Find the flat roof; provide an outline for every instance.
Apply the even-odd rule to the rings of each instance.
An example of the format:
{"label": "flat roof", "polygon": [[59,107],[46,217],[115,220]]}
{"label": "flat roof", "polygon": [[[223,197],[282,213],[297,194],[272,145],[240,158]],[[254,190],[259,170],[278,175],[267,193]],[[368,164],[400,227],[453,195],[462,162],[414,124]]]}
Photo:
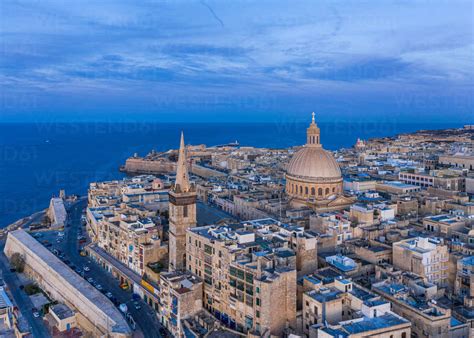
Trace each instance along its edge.
{"label": "flat roof", "polygon": [[131,330],[125,319],[119,311],[108,298],[97,290],[48,250],[24,230],[20,229],[8,233],[8,238],[13,237],[24,245],[25,249],[30,251],[31,255],[35,256],[68,283],[70,287],[75,289],[85,297],[114,322],[113,331],[131,334]]}
{"label": "flat roof", "polygon": [[344,331],[348,332],[350,334],[357,334],[365,332],[387,328],[398,325],[403,324],[409,323],[409,321],[389,313],[387,313],[381,316],[370,318],[365,317],[363,321],[355,322],[342,326]]}

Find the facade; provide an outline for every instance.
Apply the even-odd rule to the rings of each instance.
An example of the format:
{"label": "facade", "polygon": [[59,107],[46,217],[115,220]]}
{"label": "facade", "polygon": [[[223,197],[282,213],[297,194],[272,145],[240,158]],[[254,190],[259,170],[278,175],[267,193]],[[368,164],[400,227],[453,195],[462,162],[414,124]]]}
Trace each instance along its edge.
{"label": "facade", "polygon": [[412,323],[392,312],[389,302],[376,295],[347,279],[337,277],[331,287],[321,286],[322,283],[315,284],[315,289],[303,293],[303,332],[310,337],[388,337],[410,337]]}
{"label": "facade", "polygon": [[[234,330],[260,335],[268,334],[281,336],[289,328],[296,329],[296,285],[298,257],[305,254],[303,266],[308,270],[317,269],[316,242],[313,236],[306,234],[301,227],[287,228],[272,219],[218,226],[208,226],[192,228],[187,231],[187,241],[186,245],[188,270],[203,280],[203,306],[224,324]],[[293,238],[300,238],[299,242]]]}
{"label": "facade", "polygon": [[51,222],[51,227],[56,228],[60,228],[65,226],[67,218],[67,213],[65,208],[63,199],[61,198],[51,198],[49,208],[47,214]]}
{"label": "facade", "polygon": [[186,152],[183,133],[181,138],[177,168],[175,185],[169,193],[169,270],[184,270],[186,267],[186,229],[196,226],[196,199],[197,195],[195,190],[195,186],[190,183],[186,160]]}
{"label": "facade", "polygon": [[159,295],[159,309],[157,314],[161,324],[175,337],[180,337],[184,336],[183,323],[184,319],[192,316],[202,310],[202,282],[200,279],[188,272],[173,271],[160,274]]}
{"label": "facade", "polygon": [[312,121],[307,131],[307,142],[301,149],[294,154],[288,165],[286,175],[286,193],[293,205],[298,206],[310,204],[317,208],[330,210],[340,208],[343,204],[347,204],[347,200],[341,200],[343,189],[343,181],[340,168],[338,164],[330,153],[323,149],[320,140],[320,130],[315,122],[313,113]]}
{"label": "facade", "polygon": [[50,307],[49,312],[52,316],[56,322],[56,326],[60,333],[61,332],[68,331],[77,326],[76,314],[67,305],[63,304],[57,304]]}
{"label": "facade", "polygon": [[436,304],[436,301],[432,301],[420,296],[408,286],[400,283],[394,283],[387,280],[372,285],[372,290],[383,297],[391,303],[393,312],[412,322],[411,332],[412,330],[412,337],[429,337],[436,338],[449,337],[456,338],[469,337],[469,328],[464,324],[453,318],[450,310]]}
{"label": "facade", "polygon": [[447,246],[443,244],[441,240],[434,238],[417,237],[393,243],[393,266],[399,269],[415,273],[430,282],[442,287],[447,286],[449,254]]}

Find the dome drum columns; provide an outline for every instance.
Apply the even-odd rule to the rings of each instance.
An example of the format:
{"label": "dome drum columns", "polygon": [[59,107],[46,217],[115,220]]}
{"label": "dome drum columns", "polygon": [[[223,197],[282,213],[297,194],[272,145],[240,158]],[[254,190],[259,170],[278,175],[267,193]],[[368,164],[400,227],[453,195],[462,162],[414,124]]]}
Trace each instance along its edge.
{"label": "dome drum columns", "polygon": [[286,176],[286,193],[295,203],[313,201],[325,203],[324,201],[328,202],[343,194],[343,181],[341,171],[338,164],[330,152],[325,151],[320,142],[320,130],[315,121],[313,112],[312,122],[307,129],[307,143],[299,150],[294,154],[288,165]]}

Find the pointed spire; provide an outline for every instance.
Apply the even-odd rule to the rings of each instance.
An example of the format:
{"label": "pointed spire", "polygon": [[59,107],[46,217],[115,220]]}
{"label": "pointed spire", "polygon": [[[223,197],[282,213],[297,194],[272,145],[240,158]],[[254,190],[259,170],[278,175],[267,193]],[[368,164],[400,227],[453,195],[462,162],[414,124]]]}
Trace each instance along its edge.
{"label": "pointed spire", "polygon": [[187,169],[186,150],[184,140],[184,134],[182,131],[181,136],[180,145],[178,158],[176,176],[176,180],[174,190],[177,192],[186,192],[190,191],[189,175]]}
{"label": "pointed spire", "polygon": [[316,113],[312,112],[312,124],[315,124],[315,114]]}

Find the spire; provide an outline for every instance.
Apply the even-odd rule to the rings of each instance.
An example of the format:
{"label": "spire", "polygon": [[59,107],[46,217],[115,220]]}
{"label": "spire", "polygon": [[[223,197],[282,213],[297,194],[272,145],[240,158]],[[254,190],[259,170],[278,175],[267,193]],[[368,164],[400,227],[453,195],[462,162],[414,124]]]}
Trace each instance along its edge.
{"label": "spire", "polygon": [[310,125],[307,129],[307,141],[306,146],[315,147],[320,147],[320,130],[315,121],[315,114],[313,111],[312,116],[312,120]]}
{"label": "spire", "polygon": [[176,180],[174,190],[176,192],[189,192],[190,190],[189,176],[187,168],[186,151],[184,140],[184,135],[182,131],[181,136],[180,145],[178,158],[176,176]]}

